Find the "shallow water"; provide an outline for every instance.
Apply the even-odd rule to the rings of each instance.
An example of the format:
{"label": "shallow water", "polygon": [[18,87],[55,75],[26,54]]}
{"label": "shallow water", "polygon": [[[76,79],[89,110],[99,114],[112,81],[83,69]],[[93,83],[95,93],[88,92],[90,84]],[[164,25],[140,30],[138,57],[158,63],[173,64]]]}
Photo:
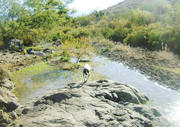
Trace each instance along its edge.
{"label": "shallow water", "polygon": [[[177,92],[168,88],[166,88],[158,84],[157,82],[149,80],[148,77],[145,76],[140,73],[136,70],[129,69],[129,68],[121,63],[112,61],[107,58],[96,56],[98,57],[94,57],[92,62],[90,63],[93,68],[93,70],[91,73],[91,79],[89,80],[96,80],[104,78],[117,81],[123,83],[129,84],[133,86],[142,92],[147,96],[149,97],[151,101],[150,100],[151,105],[152,105],[159,109],[162,115],[172,123],[174,127],[179,127],[180,125],[180,93]],[[82,69],[81,69],[74,71],[70,71],[54,70],[46,71],[43,73],[32,76],[28,76],[21,81],[21,87],[18,88],[16,93],[22,93],[18,96],[21,104],[25,103],[35,98],[43,95],[52,89],[63,88],[65,83],[66,84],[74,82],[81,82],[82,80]]]}

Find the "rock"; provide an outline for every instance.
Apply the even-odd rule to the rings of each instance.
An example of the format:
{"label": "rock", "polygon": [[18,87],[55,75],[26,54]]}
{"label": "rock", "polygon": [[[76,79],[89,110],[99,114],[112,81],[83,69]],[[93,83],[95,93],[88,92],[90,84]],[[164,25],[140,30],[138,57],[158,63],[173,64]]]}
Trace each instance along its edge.
{"label": "rock", "polygon": [[[14,121],[17,117],[16,112],[13,112],[18,108],[19,104],[17,102],[17,98],[15,96],[11,91],[14,87],[14,84],[8,79],[10,78],[6,78],[1,81],[0,82],[0,127],[2,127],[11,126]],[[7,76],[2,76],[5,77]]]}
{"label": "rock", "polygon": [[80,59],[79,62],[90,62],[90,59]]}
{"label": "rock", "polygon": [[15,110],[18,106],[17,99],[14,95],[14,94],[11,93],[8,89],[4,88],[0,88],[0,109],[2,109],[7,112],[11,112]]}
{"label": "rock", "polygon": [[51,53],[51,55],[53,51],[51,49],[47,48],[42,51],[45,53]]}
{"label": "rock", "polygon": [[14,89],[15,85],[12,83],[13,82],[7,79],[2,80],[4,81],[0,81],[0,87],[2,87],[6,88],[10,90]]}
{"label": "rock", "polygon": [[96,82],[98,83],[108,83],[108,80],[100,80],[98,81]]}
{"label": "rock", "polygon": [[31,48],[27,50],[28,55],[29,54],[33,54],[33,49]]}
{"label": "rock", "polygon": [[57,40],[52,43],[52,46],[57,46],[57,47],[61,45],[62,45],[62,40],[60,39]]}
{"label": "rock", "polygon": [[[147,97],[143,95],[136,89],[130,86],[106,80],[100,80],[102,81],[93,82],[85,84],[80,83],[80,84],[76,83],[68,84],[72,88],[67,87],[62,89],[55,90],[44,96],[39,98],[30,104],[28,104],[28,109],[26,112],[26,105],[24,109],[24,114],[21,118],[23,125],[27,127],[34,126],[39,127],[43,126],[44,127],[55,127],[53,126],[70,127],[78,126],[85,127],[103,127],[107,126],[120,127],[147,127],[160,126],[162,118],[160,114],[157,110],[152,109],[145,104],[146,101],[148,101]],[[127,105],[124,104],[127,103]]]}
{"label": "rock", "polygon": [[22,41],[17,39],[14,39],[10,40],[9,44],[9,48],[14,51],[22,52],[24,50],[24,46]]}
{"label": "rock", "polygon": [[22,110],[22,114],[27,114],[29,110],[30,112],[30,109],[29,108],[25,108]]}
{"label": "rock", "polygon": [[10,75],[9,72],[0,66],[0,82],[1,82],[6,79],[10,79]]}
{"label": "rock", "polygon": [[7,103],[6,107],[7,111],[7,112],[11,112],[18,108],[18,106],[17,102],[12,102],[14,101]]}
{"label": "rock", "polygon": [[56,94],[52,94],[54,95],[47,96],[38,101],[34,103],[34,106],[36,106],[40,104],[48,104],[50,100],[52,103],[52,104],[63,101],[63,100],[71,98],[71,95],[67,93],[58,93]]}
{"label": "rock", "polygon": [[32,54],[43,57],[46,57],[46,54],[44,52],[38,51],[32,51]]}
{"label": "rock", "polygon": [[18,118],[17,114],[15,112],[11,112],[11,114],[10,114],[12,119],[14,120]]}
{"label": "rock", "polygon": [[12,122],[11,119],[10,119],[8,114],[2,110],[0,110],[0,126],[2,127],[6,126]]}

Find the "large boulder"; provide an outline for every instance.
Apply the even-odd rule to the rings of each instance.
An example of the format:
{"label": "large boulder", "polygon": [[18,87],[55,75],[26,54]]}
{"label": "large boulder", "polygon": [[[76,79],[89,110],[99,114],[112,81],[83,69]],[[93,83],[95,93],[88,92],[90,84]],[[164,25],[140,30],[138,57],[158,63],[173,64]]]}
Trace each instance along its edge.
{"label": "large boulder", "polygon": [[17,39],[14,39],[10,40],[9,44],[9,48],[14,51],[21,52],[24,50],[24,46],[22,41]]}
{"label": "large boulder", "polygon": [[29,127],[35,126],[38,127],[79,127],[109,127],[148,127],[161,126],[162,119],[160,113],[156,110],[147,106],[145,103],[148,101],[148,98],[140,93],[139,91],[134,88],[130,86],[119,83],[114,82],[105,80],[100,80],[102,81],[87,83],[86,84],[82,83],[78,84],[74,83],[69,84],[70,87],[68,87],[61,89],[55,90],[31,103],[28,103],[22,111],[23,114],[21,118],[24,126]]}

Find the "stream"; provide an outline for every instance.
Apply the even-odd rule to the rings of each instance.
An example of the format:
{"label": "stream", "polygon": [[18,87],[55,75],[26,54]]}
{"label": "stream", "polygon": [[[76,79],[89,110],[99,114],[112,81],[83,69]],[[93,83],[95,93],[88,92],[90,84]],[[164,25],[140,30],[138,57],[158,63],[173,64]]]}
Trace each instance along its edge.
{"label": "stream", "polygon": [[[90,80],[108,79],[131,85],[136,88],[150,98],[150,105],[152,105],[159,110],[164,117],[171,123],[173,127],[180,127],[180,93],[174,90],[164,87],[163,86],[158,84],[157,82],[149,80],[149,78],[143,75],[139,72],[136,70],[131,69],[119,62],[111,61],[110,59],[100,56],[95,56],[89,64],[93,67],[93,71],[91,72],[91,76]],[[21,104],[24,104],[38,97],[43,95],[49,91],[53,89],[63,88],[65,84],[71,83],[74,82],[81,82],[82,80],[82,69],[81,69],[74,71],[64,71],[56,69],[53,70],[47,71],[46,71],[40,74],[35,75],[27,77],[21,81],[21,85],[17,90],[16,88],[17,93],[21,93],[20,94],[16,96],[19,98]]]}

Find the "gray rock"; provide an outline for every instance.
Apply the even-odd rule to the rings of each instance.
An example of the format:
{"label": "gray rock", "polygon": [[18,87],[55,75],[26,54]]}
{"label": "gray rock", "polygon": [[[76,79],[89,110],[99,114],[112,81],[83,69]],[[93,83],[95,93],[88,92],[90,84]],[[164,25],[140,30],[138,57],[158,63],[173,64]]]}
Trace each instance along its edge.
{"label": "gray rock", "polygon": [[45,53],[53,53],[53,51],[51,49],[47,48],[42,51]]}
{"label": "gray rock", "polygon": [[43,57],[46,57],[46,54],[44,52],[38,51],[31,51],[32,54]]}
{"label": "gray rock", "polygon": [[59,39],[55,41],[52,43],[52,46],[57,46],[57,47],[62,45],[62,39]]}
{"label": "gray rock", "polygon": [[27,50],[28,55],[29,54],[33,54],[33,49],[31,48]]}
{"label": "gray rock", "polygon": [[90,59],[80,59],[79,62],[90,62]]}
{"label": "gray rock", "polygon": [[24,46],[22,41],[17,39],[14,39],[10,40],[9,44],[9,48],[14,51],[22,52],[24,50]]}
{"label": "gray rock", "polygon": [[[79,87],[74,87],[68,88],[68,87],[61,89],[56,90],[36,100],[30,105],[28,103],[28,111],[24,110],[24,114],[21,118],[23,125],[27,127],[33,127],[31,126],[42,127],[72,127],[76,126],[85,127],[106,127],[110,126],[117,127],[149,127],[158,126],[161,122],[161,117],[160,113],[156,110],[150,108],[150,107],[146,106],[144,102],[148,101],[147,97],[143,95],[136,89],[130,86],[106,80],[102,81],[102,80],[97,82],[93,82],[82,85],[82,83],[78,84],[73,84],[73,86],[81,86]],[[127,105],[124,104],[127,103]]]}
{"label": "gray rock", "polygon": [[0,81],[0,87],[3,87],[8,89],[11,90],[15,88],[15,85],[11,82],[13,81],[11,81],[6,78],[7,79],[5,79],[2,81]]}
{"label": "gray rock", "polygon": [[0,88],[0,109],[2,109],[7,112],[11,112],[15,110],[18,106],[19,104],[17,102],[17,98],[13,95],[15,94],[10,93],[12,92],[5,88]]}

